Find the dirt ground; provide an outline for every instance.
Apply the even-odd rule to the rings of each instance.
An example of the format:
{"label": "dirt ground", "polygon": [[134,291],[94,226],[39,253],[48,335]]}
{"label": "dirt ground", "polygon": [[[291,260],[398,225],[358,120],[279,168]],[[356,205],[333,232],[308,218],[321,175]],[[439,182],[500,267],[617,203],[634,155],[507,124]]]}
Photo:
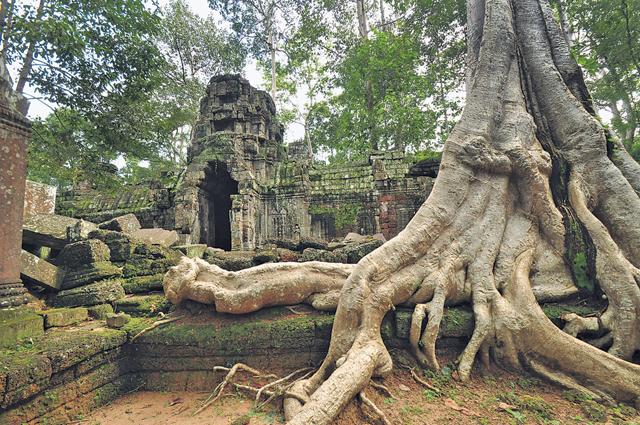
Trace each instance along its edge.
{"label": "dirt ground", "polygon": [[[624,405],[604,406],[574,392],[566,391],[531,378],[496,370],[484,376],[476,374],[469,383],[456,382],[456,373],[445,367],[442,373],[418,372],[436,391],[426,388],[414,380],[407,369],[397,367],[392,375],[381,381],[392,393],[393,399],[382,390],[369,386],[365,393],[387,416],[392,423],[402,425],[443,424],[517,424],[636,424],[640,425],[640,417],[634,409]],[[228,390],[225,396],[197,416],[192,415],[210,394],[205,393],[173,392],[169,393],[141,392],[126,395],[86,417],[80,423],[92,425],[139,425],[158,424],[193,425],[197,424],[220,425],[249,425],[278,424],[284,422],[279,405],[272,405],[259,412],[252,409],[253,401],[250,395]],[[336,421],[336,425],[375,424],[381,423],[369,408],[354,400]],[[253,385],[259,384],[249,379],[242,383]]]}

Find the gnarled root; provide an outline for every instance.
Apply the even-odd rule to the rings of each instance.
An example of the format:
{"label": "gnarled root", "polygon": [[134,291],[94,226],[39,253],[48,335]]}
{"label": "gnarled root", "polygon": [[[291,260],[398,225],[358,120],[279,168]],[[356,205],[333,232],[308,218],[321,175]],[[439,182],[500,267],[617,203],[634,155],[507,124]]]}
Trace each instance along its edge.
{"label": "gnarled root", "polygon": [[164,294],[172,303],[178,304],[186,299],[215,306],[216,311],[235,314],[243,314],[253,312],[265,307],[306,303],[319,310],[332,310],[336,308],[338,296],[343,284],[355,266],[347,264],[312,262],[300,263],[270,263],[235,272],[225,270],[198,258],[194,259],[183,257],[178,265],[170,269],[163,279]]}

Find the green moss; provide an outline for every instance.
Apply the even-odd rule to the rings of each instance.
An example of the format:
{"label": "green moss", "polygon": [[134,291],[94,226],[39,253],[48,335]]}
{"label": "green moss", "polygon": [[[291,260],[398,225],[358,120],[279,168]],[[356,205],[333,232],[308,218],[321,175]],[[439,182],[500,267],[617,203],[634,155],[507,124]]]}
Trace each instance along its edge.
{"label": "green moss", "polygon": [[116,312],[123,312],[129,314],[134,317],[149,317],[156,316],[159,312],[167,313],[173,305],[161,294],[159,295],[152,295],[134,296],[118,300],[114,302],[114,305]]}
{"label": "green moss", "polygon": [[355,204],[345,204],[337,207],[333,206],[310,206],[309,211],[310,215],[323,216],[330,216],[334,218],[335,226],[337,230],[342,230],[346,228],[357,224],[357,218],[362,206]]}

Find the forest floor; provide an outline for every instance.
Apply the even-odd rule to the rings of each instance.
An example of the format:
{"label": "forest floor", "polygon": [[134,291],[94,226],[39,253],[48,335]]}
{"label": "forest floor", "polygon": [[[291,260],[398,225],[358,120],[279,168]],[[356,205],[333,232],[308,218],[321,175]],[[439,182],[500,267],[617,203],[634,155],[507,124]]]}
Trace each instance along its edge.
{"label": "forest floor", "polygon": [[[387,416],[392,423],[400,425],[445,424],[517,424],[640,424],[640,417],[634,409],[624,405],[607,406],[597,403],[571,391],[566,391],[533,378],[497,370],[483,376],[476,374],[469,383],[457,382],[455,372],[447,367],[437,374],[427,372],[421,375],[436,391],[427,389],[413,379],[408,369],[396,367],[390,376],[381,381],[393,394],[394,398],[371,386],[366,389],[366,394]],[[252,409],[253,401],[248,395],[228,390],[226,395],[197,416],[192,413],[199,408],[210,394],[189,392],[139,392],[126,395],[86,417],[79,423],[91,425],[142,425],[159,424],[192,425],[205,423],[209,425],[255,425],[284,423],[280,406],[270,406],[259,412]],[[336,421],[336,425],[371,424],[381,423],[373,413],[358,402],[352,402]],[[252,385],[257,384],[250,379],[241,383]]]}

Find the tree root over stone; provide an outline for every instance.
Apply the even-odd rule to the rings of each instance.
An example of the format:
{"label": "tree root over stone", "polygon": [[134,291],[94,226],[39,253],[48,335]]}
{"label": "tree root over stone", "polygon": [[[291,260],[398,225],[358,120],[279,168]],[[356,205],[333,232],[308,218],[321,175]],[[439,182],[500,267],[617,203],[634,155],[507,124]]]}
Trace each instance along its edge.
{"label": "tree root over stone", "polygon": [[[320,368],[311,377],[293,383],[283,404],[288,425],[329,425],[349,402],[363,391],[372,377],[385,377],[392,369],[392,360],[381,338],[381,323],[386,313],[397,305],[414,305],[410,342],[414,354],[422,366],[438,368],[434,347],[444,306],[469,302],[473,309],[476,328],[458,360],[457,372],[461,380],[469,379],[477,358],[484,366],[494,362],[508,369],[529,371],[566,387],[586,392],[597,398],[640,403],[640,366],[629,361],[640,348],[640,200],[637,182],[640,166],[622,154],[610,160],[610,150],[625,149],[618,144],[609,144],[601,124],[596,120],[580,70],[572,59],[547,0],[467,0],[468,79],[464,113],[445,144],[439,174],[430,196],[402,232],[353,266],[318,263],[265,265],[235,273],[222,271],[197,261],[184,261],[167,275],[164,282],[167,297],[174,303],[186,298],[213,305],[219,311],[242,314],[267,306],[306,303],[320,309],[336,309],[329,351]],[[575,292],[571,247],[577,239],[584,248],[597,284],[608,300],[607,310],[598,320],[571,318],[564,333],[545,316],[537,301],[549,296]],[[605,352],[574,337],[595,328]]]}

